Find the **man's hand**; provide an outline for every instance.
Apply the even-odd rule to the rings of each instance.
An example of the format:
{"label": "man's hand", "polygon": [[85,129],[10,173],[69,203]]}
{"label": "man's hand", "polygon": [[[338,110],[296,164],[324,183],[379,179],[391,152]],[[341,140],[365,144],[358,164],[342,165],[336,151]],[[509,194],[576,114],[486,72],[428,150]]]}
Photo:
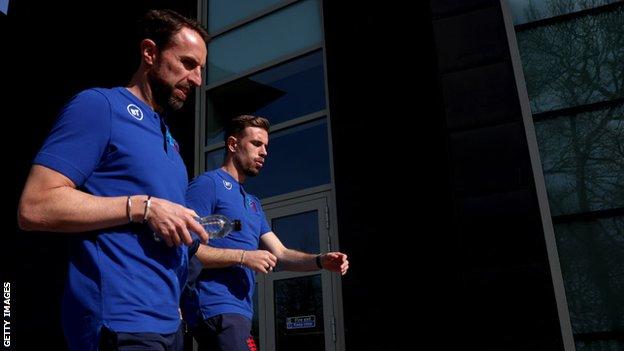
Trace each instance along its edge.
{"label": "man's hand", "polygon": [[268,251],[264,250],[257,250],[253,251],[246,251],[243,257],[242,264],[257,272],[263,273],[267,273],[273,270],[277,262],[277,257]]}
{"label": "man's hand", "polygon": [[148,224],[153,231],[162,238],[169,247],[181,245],[183,243],[188,246],[192,244],[193,240],[189,231],[192,231],[198,235],[202,243],[208,243],[208,234],[200,224],[196,220],[199,216],[192,210],[178,204],[159,198],[151,198],[151,204],[148,217]]}
{"label": "man's hand", "polygon": [[349,267],[349,263],[347,259],[347,255],[340,252],[329,252],[321,255],[321,264],[324,269],[334,272],[338,272],[342,275],[346,274]]}

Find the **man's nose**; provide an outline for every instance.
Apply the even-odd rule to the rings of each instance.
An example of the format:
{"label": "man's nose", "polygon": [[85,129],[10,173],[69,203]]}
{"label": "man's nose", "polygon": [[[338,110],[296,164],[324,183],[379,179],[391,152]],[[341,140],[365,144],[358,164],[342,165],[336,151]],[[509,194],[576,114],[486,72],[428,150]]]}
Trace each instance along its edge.
{"label": "man's nose", "polygon": [[192,71],[189,77],[190,82],[197,87],[201,86],[202,80],[201,67],[198,66]]}

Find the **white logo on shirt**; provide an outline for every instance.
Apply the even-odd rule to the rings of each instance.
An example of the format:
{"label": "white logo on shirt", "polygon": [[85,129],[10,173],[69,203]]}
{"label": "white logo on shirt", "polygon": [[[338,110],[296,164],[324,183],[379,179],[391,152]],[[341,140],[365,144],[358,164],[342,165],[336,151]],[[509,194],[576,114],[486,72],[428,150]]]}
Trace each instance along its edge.
{"label": "white logo on shirt", "polygon": [[224,187],[228,190],[231,190],[232,188],[232,183],[225,180],[223,180]]}
{"label": "white logo on shirt", "polygon": [[135,105],[134,104],[130,104],[127,106],[127,110],[130,115],[139,121],[143,119],[143,113],[141,109]]}

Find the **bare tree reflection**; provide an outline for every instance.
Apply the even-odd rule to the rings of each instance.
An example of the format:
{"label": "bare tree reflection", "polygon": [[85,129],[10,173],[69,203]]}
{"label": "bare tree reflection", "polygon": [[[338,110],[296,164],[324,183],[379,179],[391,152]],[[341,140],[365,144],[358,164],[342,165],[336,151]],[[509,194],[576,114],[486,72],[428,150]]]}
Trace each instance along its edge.
{"label": "bare tree reflection", "polygon": [[[624,6],[616,6],[602,12],[585,14],[521,31],[517,35],[532,112],[538,113],[620,99],[624,94]],[[602,108],[593,108],[588,112],[567,112],[555,118],[536,123],[537,135],[550,204],[553,215],[590,212],[597,210],[624,207],[624,104],[611,104]],[[624,218],[618,217],[587,222],[575,222],[556,226],[556,236],[574,334],[614,331],[624,331]],[[529,4],[523,15],[530,20],[550,17],[544,11],[556,14],[571,13],[580,8],[590,8],[605,4],[604,0],[552,0]],[[622,341],[611,340],[602,342],[577,342],[577,349],[624,350]]]}
{"label": "bare tree reflection", "polygon": [[535,21],[536,20],[548,18],[593,8],[597,6],[613,3],[622,0],[598,0],[590,1],[568,0],[563,0],[555,2],[551,1],[535,0],[506,0],[509,2],[514,20],[516,25]]}
{"label": "bare tree reflection", "polygon": [[599,221],[557,225],[556,230],[559,255],[565,279],[566,292],[574,333],[585,333],[624,330],[624,273],[624,221],[620,218],[612,218]]}
{"label": "bare tree reflection", "polygon": [[552,215],[587,212],[595,210],[624,207],[624,105],[618,106],[581,114],[560,117],[537,123],[536,129],[545,179],[546,179]]}
{"label": "bare tree reflection", "polygon": [[[624,33],[622,29],[624,10],[621,6],[604,13],[586,15],[570,20],[526,30],[517,34],[520,52],[533,113],[587,104],[599,101],[610,100],[623,96],[624,82]],[[577,1],[565,0],[551,0],[545,2],[549,8],[571,7],[570,12]],[[541,18],[536,6],[530,6],[526,9],[528,17]],[[584,7],[591,7],[590,2],[599,5],[604,1],[594,0],[586,0]],[[551,9],[548,11],[567,12],[562,9],[556,10]]]}

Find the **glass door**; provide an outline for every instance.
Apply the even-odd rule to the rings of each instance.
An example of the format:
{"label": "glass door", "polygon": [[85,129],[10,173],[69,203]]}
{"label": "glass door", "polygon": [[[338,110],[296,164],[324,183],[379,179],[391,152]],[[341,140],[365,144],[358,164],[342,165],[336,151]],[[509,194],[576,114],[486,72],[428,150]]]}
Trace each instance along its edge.
{"label": "glass door", "polygon": [[[332,293],[332,273],[326,271],[304,272],[294,272],[284,271],[279,264],[273,272],[266,275],[258,273],[258,324],[254,326],[254,335],[260,335],[260,349],[282,351],[293,350],[304,351],[335,350],[336,335],[334,305]],[[328,208],[326,197],[264,208],[273,231],[288,248],[310,253],[326,252],[330,249]]]}

